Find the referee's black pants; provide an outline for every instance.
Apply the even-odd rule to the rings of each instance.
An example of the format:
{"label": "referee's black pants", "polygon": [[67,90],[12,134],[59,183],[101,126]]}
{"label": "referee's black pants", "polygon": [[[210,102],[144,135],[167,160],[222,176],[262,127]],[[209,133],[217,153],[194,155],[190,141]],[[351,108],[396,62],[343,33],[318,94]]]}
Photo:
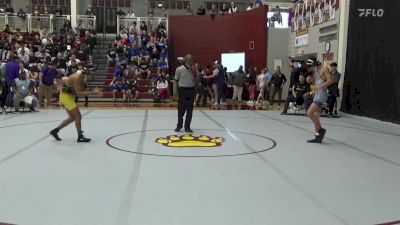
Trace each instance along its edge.
{"label": "referee's black pants", "polygon": [[193,110],[193,106],[195,98],[196,93],[195,88],[191,88],[179,87],[178,90],[178,121],[177,128],[181,129],[183,126],[183,117],[186,113],[185,125],[185,129],[190,129],[190,126],[192,118]]}

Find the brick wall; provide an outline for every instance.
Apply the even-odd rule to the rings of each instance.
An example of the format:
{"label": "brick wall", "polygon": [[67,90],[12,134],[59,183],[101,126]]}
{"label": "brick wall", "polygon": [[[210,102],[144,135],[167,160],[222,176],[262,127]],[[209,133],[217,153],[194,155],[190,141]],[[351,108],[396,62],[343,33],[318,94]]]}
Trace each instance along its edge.
{"label": "brick wall", "polygon": [[[250,65],[255,66],[259,68],[264,67],[267,59],[267,47],[268,30],[265,18],[267,11],[267,7],[262,7],[255,10],[240,13],[233,15],[227,15],[223,16],[217,15],[214,20],[209,16],[173,16],[169,17],[169,37],[170,61],[173,69],[177,64],[176,57],[183,56],[188,53],[192,54],[197,62],[206,65],[211,63],[216,60],[220,60],[221,53],[232,52],[246,52],[246,67]],[[249,49],[249,42],[254,40],[254,50]]]}

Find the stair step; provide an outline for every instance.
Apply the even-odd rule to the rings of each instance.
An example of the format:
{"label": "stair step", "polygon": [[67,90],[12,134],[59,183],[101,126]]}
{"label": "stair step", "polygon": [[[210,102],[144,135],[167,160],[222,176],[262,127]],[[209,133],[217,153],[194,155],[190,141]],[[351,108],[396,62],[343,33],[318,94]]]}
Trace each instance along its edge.
{"label": "stair step", "polygon": [[[151,93],[150,91],[156,87],[154,86],[139,86],[138,89],[140,93]],[[103,87],[98,86],[100,87],[97,88],[101,89],[102,92],[111,92],[110,86],[108,85],[103,85]]]}

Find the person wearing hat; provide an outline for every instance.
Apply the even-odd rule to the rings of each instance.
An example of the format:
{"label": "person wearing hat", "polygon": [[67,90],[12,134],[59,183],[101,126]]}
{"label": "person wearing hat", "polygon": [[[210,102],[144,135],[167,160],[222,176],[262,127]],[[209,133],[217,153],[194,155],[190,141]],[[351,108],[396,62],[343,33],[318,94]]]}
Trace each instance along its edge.
{"label": "person wearing hat", "polygon": [[328,87],[333,83],[331,74],[330,70],[328,66],[322,66],[321,62],[315,57],[310,57],[307,61],[309,75],[308,80],[315,84],[316,88],[315,94],[311,105],[307,111],[307,116],[311,119],[314,124],[315,128],[315,138],[306,142],[311,143],[322,143],[327,130],[323,128],[320,122],[320,114],[322,110],[323,104],[327,103],[328,97]]}
{"label": "person wearing hat", "polygon": [[[180,132],[184,125],[185,132],[190,133],[194,133],[191,129],[191,122],[192,118],[194,101],[196,94],[195,88],[197,81],[197,73],[194,67],[193,62],[193,56],[189,54],[184,57],[184,61],[181,66],[176,69],[175,76],[176,83],[178,84],[178,122],[176,127],[175,132]],[[183,116],[186,114],[185,124],[183,124]]]}
{"label": "person wearing hat", "polygon": [[[49,61],[48,65],[44,66],[39,75],[39,102],[42,107],[44,104],[46,108],[52,102],[52,98],[54,82],[55,77],[57,73],[56,63],[53,61]],[[47,104],[45,105],[44,103],[45,99]]]}
{"label": "person wearing hat", "polygon": [[61,103],[68,113],[69,117],[65,120],[56,128],[50,131],[50,135],[54,137],[58,141],[62,140],[58,134],[60,130],[68,125],[73,122],[75,122],[75,124],[78,136],[77,142],[89,142],[92,140],[85,137],[82,130],[81,125],[81,121],[82,117],[78,106],[74,100],[75,96],[81,97],[90,96],[96,96],[101,97],[102,93],[98,91],[86,91],[85,86],[85,77],[88,71],[83,69],[81,72],[77,72],[68,77],[63,77],[61,74],[57,74],[56,79],[57,85],[62,87],[59,98]]}

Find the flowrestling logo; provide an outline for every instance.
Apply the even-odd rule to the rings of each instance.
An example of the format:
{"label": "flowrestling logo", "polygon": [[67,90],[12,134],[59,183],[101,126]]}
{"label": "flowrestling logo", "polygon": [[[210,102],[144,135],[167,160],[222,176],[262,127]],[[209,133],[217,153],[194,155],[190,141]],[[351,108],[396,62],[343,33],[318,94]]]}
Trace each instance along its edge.
{"label": "flowrestling logo", "polygon": [[383,17],[384,13],[384,10],[382,9],[358,9],[359,13],[359,17]]}

